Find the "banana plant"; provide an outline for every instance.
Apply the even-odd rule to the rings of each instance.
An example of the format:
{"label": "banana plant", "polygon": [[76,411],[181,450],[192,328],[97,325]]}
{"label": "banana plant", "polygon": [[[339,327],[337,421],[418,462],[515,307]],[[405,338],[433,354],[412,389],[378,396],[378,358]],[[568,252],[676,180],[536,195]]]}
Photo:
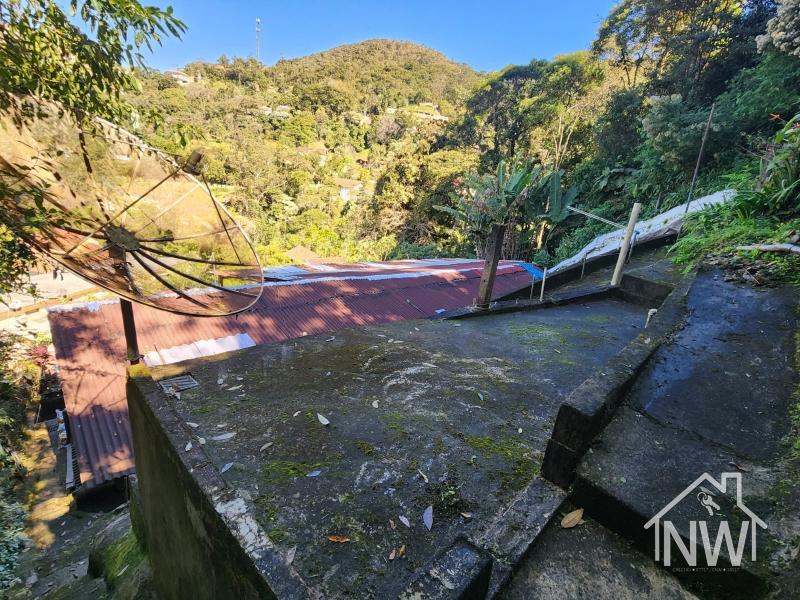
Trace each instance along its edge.
{"label": "banana plant", "polygon": [[570,214],[569,208],[573,203],[577,197],[578,191],[577,187],[573,186],[562,192],[561,179],[564,170],[558,170],[550,174],[549,179],[549,196],[545,211],[542,218],[549,222],[551,226],[563,222]]}
{"label": "banana plant", "polygon": [[534,188],[540,187],[543,180],[542,168],[538,165],[534,166],[532,159],[517,159],[510,162],[503,160],[499,162],[494,173],[481,175],[473,174],[467,176],[460,196],[456,197],[457,207],[451,207],[436,205],[435,209],[449,214],[466,225],[470,232],[479,236],[485,236],[491,229],[493,225],[506,225],[511,221],[529,212],[528,200],[532,197]]}

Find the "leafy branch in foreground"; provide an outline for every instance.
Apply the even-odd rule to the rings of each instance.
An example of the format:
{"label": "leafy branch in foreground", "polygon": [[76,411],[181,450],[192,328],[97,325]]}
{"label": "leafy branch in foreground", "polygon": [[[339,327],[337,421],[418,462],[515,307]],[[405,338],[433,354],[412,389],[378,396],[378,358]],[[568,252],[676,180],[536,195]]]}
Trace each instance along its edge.
{"label": "leafy branch in foreground", "polygon": [[124,97],[124,92],[140,89],[133,69],[146,67],[142,52],[161,43],[162,37],[173,36],[180,37],[186,26],[173,15],[171,6],[164,10],[153,6],[145,6],[134,0],[69,0],[69,16],[54,0],[11,0],[0,7],[0,89],[19,96],[28,95],[56,101],[77,112],[108,118],[118,123],[125,123],[134,117],[134,110]]}
{"label": "leafy branch in foreground", "polygon": [[[133,69],[145,66],[142,52],[153,48],[165,36],[181,36],[186,26],[172,14],[172,9],[144,6],[135,0],[70,0],[67,4],[51,0],[10,0],[0,5],[0,117],[8,117],[0,134],[12,138],[19,133],[12,130],[33,116],[26,98],[52,101],[75,117],[78,123],[87,122],[91,117],[100,116],[121,124],[134,123],[141,117],[124,95],[140,88]],[[24,191],[19,188],[25,175],[12,163],[2,159],[0,163],[0,199],[8,200],[6,206],[18,206],[20,211],[6,211],[0,225],[0,291],[11,291],[23,287],[29,267],[36,261],[33,252],[13,233],[22,230],[44,230],[50,225],[47,212],[40,202],[30,205],[39,209],[32,212],[21,209],[21,197],[43,198],[48,190],[29,183]],[[157,121],[155,110],[145,114],[150,120]],[[68,15],[62,7],[68,5]]]}

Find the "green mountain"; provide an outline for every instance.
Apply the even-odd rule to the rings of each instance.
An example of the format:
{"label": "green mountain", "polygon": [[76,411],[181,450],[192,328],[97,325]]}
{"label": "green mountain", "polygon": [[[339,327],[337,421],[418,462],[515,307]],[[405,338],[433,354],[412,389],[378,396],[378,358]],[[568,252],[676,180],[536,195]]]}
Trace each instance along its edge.
{"label": "green mountain", "polygon": [[[166,127],[158,131],[141,132],[152,144],[182,156],[195,147],[205,149],[205,176],[218,187],[218,193],[248,226],[265,263],[288,262],[285,252],[296,245],[305,245],[321,255],[358,259],[384,259],[405,237],[426,243],[433,235],[412,217],[421,192],[427,206],[447,201],[453,177],[474,163],[470,151],[433,152],[433,146],[450,123],[463,115],[467,99],[484,77],[465,65],[456,63],[437,52],[414,43],[386,40],[370,40],[267,66],[252,59],[221,59],[215,63],[193,63],[178,71],[142,73],[143,91],[132,100],[143,110],[156,109],[163,115]],[[188,148],[181,146],[169,132],[181,131]],[[406,236],[408,229],[423,231]]]}
{"label": "green mountain", "polygon": [[479,75],[469,66],[453,62],[442,54],[423,46],[408,42],[376,39],[338,47],[302,58],[280,61],[268,70],[269,77],[277,88],[297,90],[302,95],[304,88],[326,85],[345,91],[364,108],[395,106],[424,102],[453,105],[463,102],[466,94],[479,79]]}

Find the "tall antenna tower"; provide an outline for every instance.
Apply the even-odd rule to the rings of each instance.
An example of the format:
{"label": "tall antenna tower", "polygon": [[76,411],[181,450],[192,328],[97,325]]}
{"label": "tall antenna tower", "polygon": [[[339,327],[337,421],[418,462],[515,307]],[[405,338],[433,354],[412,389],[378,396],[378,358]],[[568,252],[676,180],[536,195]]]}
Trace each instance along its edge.
{"label": "tall antenna tower", "polygon": [[261,19],[257,17],[255,21],[256,46],[256,58],[260,63],[260,47],[261,25]]}

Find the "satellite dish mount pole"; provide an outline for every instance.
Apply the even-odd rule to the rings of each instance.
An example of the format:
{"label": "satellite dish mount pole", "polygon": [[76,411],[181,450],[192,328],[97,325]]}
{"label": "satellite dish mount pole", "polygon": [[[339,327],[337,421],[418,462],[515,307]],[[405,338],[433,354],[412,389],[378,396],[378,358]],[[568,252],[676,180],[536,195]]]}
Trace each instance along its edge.
{"label": "satellite dish mount pole", "polygon": [[120,298],[120,304],[122,315],[123,326],[126,343],[127,357],[130,364],[138,364],[140,361],[140,356],[132,304],[128,299]]}

